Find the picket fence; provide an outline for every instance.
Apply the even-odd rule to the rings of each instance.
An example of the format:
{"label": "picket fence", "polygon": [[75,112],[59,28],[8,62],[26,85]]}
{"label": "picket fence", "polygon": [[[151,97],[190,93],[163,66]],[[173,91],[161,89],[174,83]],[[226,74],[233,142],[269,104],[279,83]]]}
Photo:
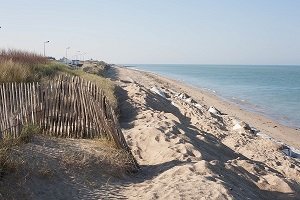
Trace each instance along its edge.
{"label": "picket fence", "polygon": [[116,147],[130,152],[130,151],[119,125],[116,115],[107,98],[101,89],[94,84],[79,77],[71,76],[64,76],[62,75],[45,83],[4,83],[0,84],[0,140],[5,137],[18,137],[24,125],[32,124],[40,127],[43,134],[60,137],[75,138],[104,138],[115,143]]}

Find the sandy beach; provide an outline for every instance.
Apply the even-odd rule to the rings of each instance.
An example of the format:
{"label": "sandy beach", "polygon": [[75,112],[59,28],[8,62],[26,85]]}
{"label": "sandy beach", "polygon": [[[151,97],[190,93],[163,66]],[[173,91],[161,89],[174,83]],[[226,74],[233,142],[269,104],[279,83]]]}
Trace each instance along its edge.
{"label": "sandy beach", "polygon": [[300,1],[202,1],[198,0],[184,1],[164,0],[132,1],[28,1],[2,1],[0,8],[0,87],[0,200],[97,200],[102,199],[161,200],[300,200]]}
{"label": "sandy beach", "polygon": [[127,141],[134,155],[141,167],[141,171],[129,178],[123,194],[130,199],[300,199],[300,169],[299,160],[285,155],[282,151],[287,145],[299,148],[300,134],[299,130],[292,129],[281,125],[262,116],[242,110],[235,105],[221,100],[213,95],[175,80],[169,79],[152,73],[144,72],[123,67],[113,67],[107,75],[119,85],[120,109],[120,118],[121,126]]}

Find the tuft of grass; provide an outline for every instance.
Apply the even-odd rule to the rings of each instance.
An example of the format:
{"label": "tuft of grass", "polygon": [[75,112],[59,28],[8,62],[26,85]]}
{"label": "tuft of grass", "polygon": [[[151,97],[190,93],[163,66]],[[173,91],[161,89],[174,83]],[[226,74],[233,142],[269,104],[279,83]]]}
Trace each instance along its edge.
{"label": "tuft of grass", "polygon": [[11,148],[15,145],[15,141],[14,141],[11,139],[7,139],[0,141],[0,179],[1,181],[1,177],[5,174],[3,173],[15,171],[17,169],[17,165],[19,165],[14,161],[12,160],[10,156],[10,152]]}
{"label": "tuft of grass", "polygon": [[95,139],[93,144],[89,147],[95,150],[94,153],[88,153],[87,151],[75,152],[69,152],[63,155],[61,162],[64,166],[69,169],[78,170],[82,170],[88,172],[92,172],[93,174],[100,173],[119,178],[127,174],[136,170],[135,166],[135,162],[132,158],[131,154],[124,150],[116,148],[114,143],[105,139]]}
{"label": "tuft of grass", "polygon": [[40,128],[34,125],[27,125],[25,126],[24,126],[19,136],[20,137],[15,138],[7,137],[0,140],[0,179],[2,174],[6,171],[13,171],[17,169],[18,163],[14,161],[10,158],[10,152],[13,147],[16,146],[26,143],[30,142],[35,134],[39,134],[40,132]]}
{"label": "tuft of grass", "polygon": [[34,135],[36,135],[40,133],[41,132],[40,128],[36,125],[29,124],[31,125],[27,125],[23,127],[20,135],[17,139],[18,144],[31,142],[32,139]]}
{"label": "tuft of grass", "polygon": [[8,60],[4,60],[0,59],[0,72],[1,70],[0,77],[0,82],[23,82],[21,81],[29,82],[34,80],[34,76],[32,75],[32,71],[27,65],[16,62],[15,63],[12,59]]}
{"label": "tuft of grass", "polygon": [[119,149],[117,148],[115,143],[109,140],[101,138],[97,139],[93,139],[98,147],[105,148],[107,152],[110,152],[108,154],[104,154],[102,162],[103,162],[113,167],[107,171],[115,172],[113,173],[117,172],[119,173],[115,174],[118,178],[119,177],[129,172],[132,172],[136,170],[136,161],[135,161],[130,153],[123,149]]}
{"label": "tuft of grass", "polygon": [[40,177],[45,178],[50,178],[54,176],[54,171],[49,167],[47,163],[43,163],[40,167],[39,165],[39,168],[37,172]]}

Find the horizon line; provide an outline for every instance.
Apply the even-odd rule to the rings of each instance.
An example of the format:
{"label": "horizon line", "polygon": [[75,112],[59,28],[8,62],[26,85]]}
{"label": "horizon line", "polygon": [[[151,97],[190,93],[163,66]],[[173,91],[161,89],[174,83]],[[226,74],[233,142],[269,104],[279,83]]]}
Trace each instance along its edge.
{"label": "horizon line", "polygon": [[[126,64],[114,64],[117,65],[125,65],[123,66],[130,65],[214,65],[237,66],[300,66],[300,64],[214,64],[192,63],[130,63]],[[112,62],[111,64],[113,64]]]}

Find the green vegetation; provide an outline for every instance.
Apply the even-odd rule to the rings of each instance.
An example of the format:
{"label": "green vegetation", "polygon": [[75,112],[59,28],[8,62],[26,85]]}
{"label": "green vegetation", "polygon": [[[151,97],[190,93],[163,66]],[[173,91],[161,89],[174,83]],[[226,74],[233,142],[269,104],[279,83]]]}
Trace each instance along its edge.
{"label": "green vegetation", "polygon": [[77,74],[79,76],[94,83],[100,87],[108,98],[114,110],[117,110],[117,99],[115,95],[116,88],[114,83],[110,80],[104,77],[105,74],[110,67],[111,66],[103,61],[86,61],[83,66],[82,71],[78,71]]}
{"label": "green vegetation", "polygon": [[83,71],[88,73],[95,74],[100,76],[104,76],[104,75],[106,71],[106,70],[111,66],[103,61],[89,61],[84,64],[84,66]]}
{"label": "green vegetation", "polygon": [[110,80],[98,75],[84,72],[85,71],[76,71],[76,74],[84,79],[92,82],[95,84],[104,91],[104,93],[107,97],[108,98],[111,105],[114,110],[117,110],[117,98],[115,94],[116,87],[114,83]]}
{"label": "green vegetation", "polygon": [[31,125],[27,125],[23,127],[20,135],[17,139],[17,142],[20,143],[26,143],[30,142],[33,136],[38,134],[41,133],[41,129],[36,125],[29,124]]}
{"label": "green vegetation", "polygon": [[12,171],[16,169],[18,164],[10,158],[10,151],[14,146],[18,146],[18,145],[30,142],[32,140],[33,136],[40,133],[40,130],[38,126],[32,125],[27,125],[22,128],[22,130],[20,134],[17,138],[7,137],[4,138],[0,140],[0,176],[1,178],[1,174],[8,171]]}
{"label": "green vegetation", "polygon": [[60,73],[68,73],[74,75],[74,72],[65,65],[54,61],[50,61],[46,58],[42,56],[32,53],[16,50],[0,50],[0,83],[11,82],[35,82],[43,80],[41,79],[46,79],[51,78]]}

